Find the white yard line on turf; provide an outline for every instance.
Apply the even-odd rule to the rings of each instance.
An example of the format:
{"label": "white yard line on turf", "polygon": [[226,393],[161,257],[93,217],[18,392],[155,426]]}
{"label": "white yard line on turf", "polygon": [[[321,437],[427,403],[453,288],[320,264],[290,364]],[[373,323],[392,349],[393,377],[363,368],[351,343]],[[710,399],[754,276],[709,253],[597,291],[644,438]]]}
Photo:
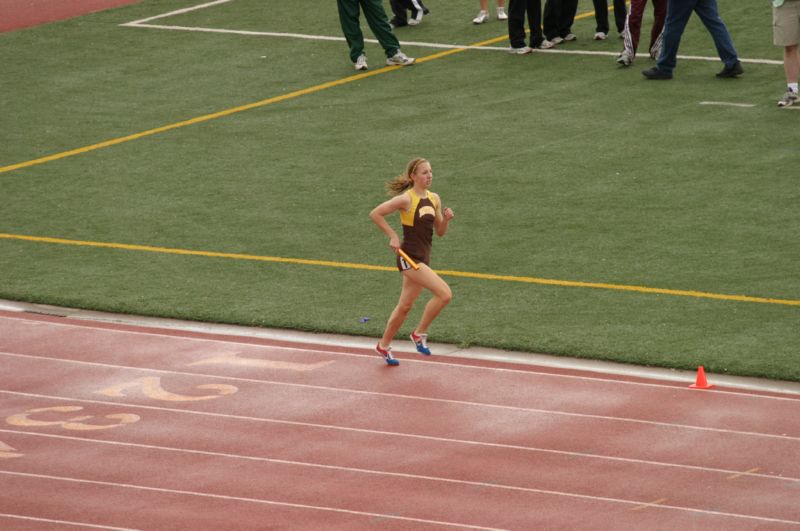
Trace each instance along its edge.
{"label": "white yard line on turf", "polygon": [[120,25],[125,26],[136,26],[149,21],[160,19],[203,9],[227,3],[228,3],[234,0],[216,0],[214,1],[185,8],[154,16],[123,24]]}
{"label": "white yard line on turf", "polygon": [[708,101],[702,101],[698,104],[708,106],[726,106],[748,108],[755,107],[755,104],[739,103],[730,102]]}
{"label": "white yard line on turf", "polygon": [[[148,22],[229,3],[234,0],[217,0],[214,1],[122,24],[119,26],[178,31],[211,33],[280,38],[287,38],[322,41],[345,41],[344,37],[293,33],[253,31],[169,25],[147,24]],[[401,41],[402,47],[419,47],[439,49],[477,50],[498,51],[508,52],[508,46],[481,46],[425,42],[409,41]],[[570,55],[588,55],[616,57],[618,52],[595,51],[585,50],[571,50],[563,49],[533,50],[538,53],[550,53]],[[740,58],[742,63],[759,64],[782,65],[783,61],[764,59],[750,59]],[[686,60],[719,61],[719,57],[693,56],[678,55],[678,59]],[[379,42],[375,39],[365,39],[365,42],[376,44]]]}

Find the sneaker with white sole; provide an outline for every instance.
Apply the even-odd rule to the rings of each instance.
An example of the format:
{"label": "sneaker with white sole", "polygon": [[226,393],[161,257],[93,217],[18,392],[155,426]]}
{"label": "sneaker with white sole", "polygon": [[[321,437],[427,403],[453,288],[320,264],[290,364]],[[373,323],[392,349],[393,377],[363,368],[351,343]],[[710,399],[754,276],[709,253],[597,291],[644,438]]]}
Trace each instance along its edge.
{"label": "sneaker with white sole", "polygon": [[473,20],[473,24],[477,24],[475,25],[481,24],[489,20],[488,12],[482,10],[479,13]]}
{"label": "sneaker with white sole", "polygon": [[508,19],[508,15],[506,13],[504,8],[502,7],[498,7],[497,10],[497,19],[500,20],[506,20]]}
{"label": "sneaker with white sole", "polygon": [[626,51],[622,51],[616,59],[617,63],[622,66],[627,67],[631,65],[633,61],[633,57]]}
{"label": "sneaker with white sole", "polygon": [[552,39],[550,39],[550,43],[551,42],[553,46],[560,44],[564,42],[564,38],[560,37],[561,36],[557,36]]}
{"label": "sneaker with white sole", "polygon": [[367,70],[368,68],[367,59],[365,54],[361,54],[357,59],[354,65],[355,70],[360,71]]}
{"label": "sneaker with white sole", "polygon": [[411,26],[419,25],[422,21],[423,16],[429,12],[427,9],[419,10],[413,9],[411,15],[408,20],[408,24]]}
{"label": "sneaker with white sole", "polygon": [[606,40],[608,36],[605,32],[596,32],[593,37],[593,40]]}
{"label": "sneaker with white sole", "polygon": [[375,350],[378,354],[382,355],[388,366],[398,366],[400,362],[393,357],[391,347],[384,348],[378,343],[375,348]]}
{"label": "sneaker with white sole", "polygon": [[508,49],[509,53],[519,55],[529,54],[533,52],[532,48],[531,48],[527,46],[524,46],[519,48],[511,47]]}
{"label": "sneaker with white sole", "polygon": [[553,42],[546,39],[544,39],[539,45],[540,50],[541,49],[550,49],[554,47],[555,45]]}
{"label": "sneaker with white sole", "polygon": [[565,42],[572,42],[577,40],[577,35],[573,33],[569,33],[563,38]]}
{"label": "sneaker with white sole", "polygon": [[779,107],[787,107],[791,106],[796,103],[797,103],[798,99],[798,93],[790,90],[789,89],[777,103]]}
{"label": "sneaker with white sole", "polygon": [[398,50],[394,56],[387,58],[386,64],[390,66],[405,66],[412,65],[416,60],[407,56],[402,52]]}
{"label": "sneaker with white sole", "polygon": [[410,335],[411,340],[415,344],[417,352],[424,355],[431,355],[431,351],[427,346],[427,334],[417,334],[414,330]]}

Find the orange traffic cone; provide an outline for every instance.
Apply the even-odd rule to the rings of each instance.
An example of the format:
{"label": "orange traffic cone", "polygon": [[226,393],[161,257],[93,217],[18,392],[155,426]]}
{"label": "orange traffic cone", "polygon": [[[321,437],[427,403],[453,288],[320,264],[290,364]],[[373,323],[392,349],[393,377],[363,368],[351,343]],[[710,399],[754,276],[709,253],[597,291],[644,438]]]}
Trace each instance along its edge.
{"label": "orange traffic cone", "polygon": [[710,384],[707,381],[705,373],[703,366],[699,366],[697,373],[696,382],[688,387],[698,389],[709,389],[714,386]]}

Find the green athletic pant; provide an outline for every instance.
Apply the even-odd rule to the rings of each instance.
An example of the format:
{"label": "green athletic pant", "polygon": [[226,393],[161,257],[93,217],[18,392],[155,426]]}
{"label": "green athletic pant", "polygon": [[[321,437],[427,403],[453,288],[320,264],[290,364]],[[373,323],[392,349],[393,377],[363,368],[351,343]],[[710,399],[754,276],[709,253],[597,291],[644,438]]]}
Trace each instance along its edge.
{"label": "green athletic pant", "polygon": [[355,62],[364,50],[364,40],[359,21],[360,9],[363,11],[368,24],[373,33],[385,51],[387,57],[392,57],[398,52],[400,45],[396,37],[393,33],[381,0],[337,0],[340,21],[343,32],[350,50],[351,61]]}

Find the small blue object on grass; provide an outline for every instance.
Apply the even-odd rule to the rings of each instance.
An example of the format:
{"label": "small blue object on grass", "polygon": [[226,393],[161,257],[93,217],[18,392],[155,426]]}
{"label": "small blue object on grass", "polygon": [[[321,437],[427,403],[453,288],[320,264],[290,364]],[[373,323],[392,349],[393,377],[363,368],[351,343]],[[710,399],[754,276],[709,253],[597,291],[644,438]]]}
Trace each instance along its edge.
{"label": "small blue object on grass", "polygon": [[370,318],[368,317],[363,317],[358,321],[362,324],[364,324],[370,320]]}

